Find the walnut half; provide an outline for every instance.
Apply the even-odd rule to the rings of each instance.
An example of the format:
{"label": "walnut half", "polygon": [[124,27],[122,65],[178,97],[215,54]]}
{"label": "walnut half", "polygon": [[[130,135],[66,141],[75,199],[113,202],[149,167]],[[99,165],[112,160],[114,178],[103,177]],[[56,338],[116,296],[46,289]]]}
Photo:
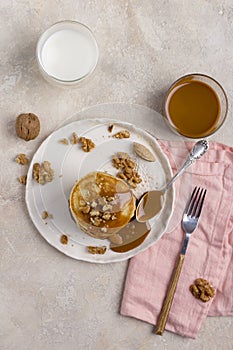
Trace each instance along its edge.
{"label": "walnut half", "polygon": [[190,287],[190,290],[194,297],[201,300],[203,302],[207,302],[212,298],[214,297],[215,293],[215,291],[208,281],[202,278],[199,278],[195,280],[194,285],[193,283]]}
{"label": "walnut half", "polygon": [[44,162],[40,164],[38,163],[34,163],[33,166],[33,173],[32,175],[34,180],[40,184],[43,185],[47,183],[47,182],[51,182],[54,178],[54,171],[51,167],[51,166],[50,162],[46,161],[44,161]]}
{"label": "walnut half", "polygon": [[27,141],[35,139],[39,134],[40,130],[40,123],[39,119],[36,115],[32,113],[27,113],[29,114],[21,114],[17,117],[15,125],[16,131],[17,136]]}
{"label": "walnut half", "polygon": [[15,159],[15,161],[19,164],[23,165],[27,165],[29,161],[25,154],[21,154],[23,153],[19,154]]}

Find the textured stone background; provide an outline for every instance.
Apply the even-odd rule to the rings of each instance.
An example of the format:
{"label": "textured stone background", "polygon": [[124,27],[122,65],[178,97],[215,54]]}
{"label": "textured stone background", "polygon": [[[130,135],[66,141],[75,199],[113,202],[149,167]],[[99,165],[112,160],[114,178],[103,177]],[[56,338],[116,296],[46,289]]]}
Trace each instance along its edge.
{"label": "textured stone background", "polygon": [[[160,0],[156,1],[90,0],[83,1],[69,0],[2,0],[0,4],[0,56],[0,104],[1,108],[0,129],[0,162],[1,166],[0,181],[0,277],[0,349],[86,350],[99,349],[116,350],[183,349],[232,349],[232,318],[208,318],[202,327],[196,340],[184,339],[167,331],[162,338],[152,334],[152,326],[142,322],[119,316],[119,309],[127,262],[105,265],[96,265],[77,261],[67,258],[48,245],[37,232],[27,213],[24,201],[24,187],[17,182],[18,174],[25,172],[13,160],[20,151],[32,155],[45,137],[72,115],[86,108],[100,104],[117,102],[143,105],[160,112],[165,91],[170,84],[181,75],[192,72],[206,73],[216,78],[226,89],[229,99],[229,112],[226,124],[213,139],[233,145],[231,106],[233,95],[232,79],[233,73],[233,5],[231,0],[220,1],[216,0]],[[94,32],[98,41],[101,55],[97,71],[91,80],[81,88],[63,89],[49,85],[40,75],[35,58],[36,43],[40,34],[53,23],[64,19],[73,19],[87,24]],[[19,112],[34,112],[40,116],[42,127],[40,135],[36,140],[26,143],[15,137],[14,122]],[[136,120],[139,126],[148,125],[155,133],[158,129],[152,120]],[[170,131],[164,130],[166,137],[173,137]],[[127,121],[127,114],[121,117]]]}

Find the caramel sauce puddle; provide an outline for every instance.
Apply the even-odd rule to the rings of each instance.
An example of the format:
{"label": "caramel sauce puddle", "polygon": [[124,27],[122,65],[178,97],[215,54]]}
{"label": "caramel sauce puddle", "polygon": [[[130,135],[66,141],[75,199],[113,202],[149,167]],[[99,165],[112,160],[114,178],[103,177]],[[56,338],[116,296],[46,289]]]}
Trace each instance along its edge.
{"label": "caramel sauce puddle", "polygon": [[134,220],[130,222],[117,233],[122,239],[122,244],[117,244],[111,243],[110,246],[110,250],[111,250],[117,253],[124,253],[129,251],[139,246],[146,238],[150,232],[151,228],[148,222],[139,223],[135,218]]}

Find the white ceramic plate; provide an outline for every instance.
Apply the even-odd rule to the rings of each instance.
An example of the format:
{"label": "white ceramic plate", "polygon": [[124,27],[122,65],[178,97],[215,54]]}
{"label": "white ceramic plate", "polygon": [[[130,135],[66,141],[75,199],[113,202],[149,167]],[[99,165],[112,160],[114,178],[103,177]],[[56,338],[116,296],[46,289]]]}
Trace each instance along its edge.
{"label": "white ceramic plate", "polygon": [[[139,172],[143,180],[134,193],[138,198],[147,190],[162,187],[173,175],[167,158],[162,151],[155,138],[145,131],[125,122],[108,119],[89,119],[76,121],[62,127],[51,134],[41,145],[33,157],[28,173],[26,189],[26,203],[31,218],[41,235],[54,247],[68,256],[81,260],[98,263],[108,263],[126,260],[151,246],[161,237],[167,226],[173,210],[174,196],[173,187],[167,191],[163,208],[160,215],[150,220],[151,231],[144,242],[136,248],[124,253],[117,253],[108,249],[104,255],[93,255],[87,252],[87,246],[109,246],[109,241],[95,239],[82,232],[71,218],[68,206],[69,194],[76,180],[93,171],[106,171],[113,175],[118,171],[112,167],[111,157],[118,151],[126,152],[135,158],[132,146],[133,142],[138,142],[148,147],[156,157],[156,162],[150,162],[137,158]],[[55,172],[55,177],[53,181],[44,185],[40,185],[32,179],[32,169],[35,162],[41,163],[45,160],[49,161]],[[64,145],[59,141],[64,138],[69,139],[74,131],[79,137],[83,136],[93,140],[96,146],[91,152],[87,153],[82,150],[79,144],[75,145]],[[111,135],[123,129],[129,130],[131,135],[130,139],[115,139]],[[62,234],[68,235],[68,244],[64,245],[59,241]],[[53,218],[42,219],[43,210],[51,214]],[[113,133],[108,133],[108,125],[114,123]]]}

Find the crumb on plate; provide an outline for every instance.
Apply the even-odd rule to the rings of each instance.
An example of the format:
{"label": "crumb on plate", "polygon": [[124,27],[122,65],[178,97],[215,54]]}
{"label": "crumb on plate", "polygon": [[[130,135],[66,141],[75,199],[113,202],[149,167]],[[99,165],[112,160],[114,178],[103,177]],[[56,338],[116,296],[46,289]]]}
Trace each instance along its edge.
{"label": "crumb on plate", "polygon": [[67,245],[68,243],[68,239],[67,235],[63,234],[60,239],[60,241],[63,245]]}

